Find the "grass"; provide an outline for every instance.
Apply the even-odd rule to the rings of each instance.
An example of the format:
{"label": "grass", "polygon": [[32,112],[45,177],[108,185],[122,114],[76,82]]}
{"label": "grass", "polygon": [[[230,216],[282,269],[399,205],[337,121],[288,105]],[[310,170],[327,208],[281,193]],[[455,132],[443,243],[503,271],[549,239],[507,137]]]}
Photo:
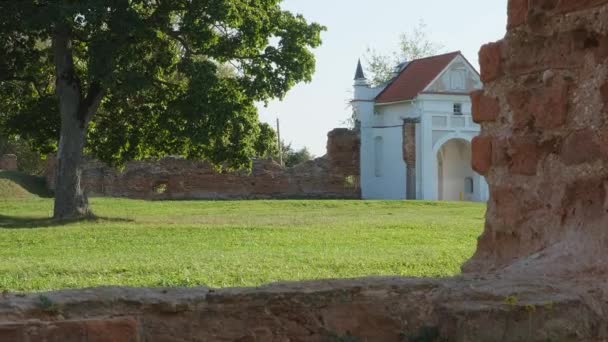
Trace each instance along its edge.
{"label": "grass", "polygon": [[92,199],[92,207],[100,219],[60,225],[49,219],[52,209],[52,200],[36,197],[4,199],[0,196],[0,290],[19,291],[37,291],[110,285],[143,286],[193,286],[206,285],[215,287],[253,286],[276,281],[355,277],[375,275],[423,276],[450,276],[458,273],[460,264],[474,253],[477,236],[481,233],[485,208],[482,204],[384,201],[218,201],[147,202],[134,200],[98,198]]}
{"label": "grass", "polygon": [[0,199],[22,198],[38,196],[43,197],[50,197],[45,184],[45,179],[41,177],[27,175],[16,171],[0,171]]}

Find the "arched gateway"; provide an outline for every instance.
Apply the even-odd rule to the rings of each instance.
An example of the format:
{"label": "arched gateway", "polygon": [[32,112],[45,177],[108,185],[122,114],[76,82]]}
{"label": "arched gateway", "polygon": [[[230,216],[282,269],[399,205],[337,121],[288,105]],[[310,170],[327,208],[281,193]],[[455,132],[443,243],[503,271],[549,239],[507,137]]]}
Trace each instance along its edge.
{"label": "arched gateway", "polygon": [[468,140],[456,138],[449,140],[442,145],[437,152],[437,192],[439,200],[452,201],[481,201],[487,197],[486,191],[487,187],[483,178],[472,169],[471,164],[471,144]]}

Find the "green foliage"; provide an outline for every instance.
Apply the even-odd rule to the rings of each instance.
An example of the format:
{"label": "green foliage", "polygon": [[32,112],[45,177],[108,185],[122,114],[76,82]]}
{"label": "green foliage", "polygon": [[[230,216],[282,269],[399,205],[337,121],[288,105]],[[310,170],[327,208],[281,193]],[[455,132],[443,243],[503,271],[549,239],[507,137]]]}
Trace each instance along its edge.
{"label": "green foliage", "polygon": [[[387,275],[425,277],[452,276],[460,272],[460,265],[474,253],[477,239],[483,228],[485,205],[476,203],[393,201],[163,201],[154,202],[105,198],[91,198],[99,219],[67,223],[59,223],[48,218],[52,205],[51,199],[32,198],[0,201],[0,281],[0,288],[15,291],[36,291],[109,285],[138,286],[192,286],[207,285],[215,287],[253,286],[271,282]],[[61,229],[52,228],[58,224],[63,224]]]}
{"label": "green foliage", "polygon": [[434,55],[443,49],[443,45],[432,42],[428,36],[426,24],[421,20],[416,27],[410,32],[405,32],[400,35],[399,46],[398,50],[390,54],[386,54],[380,53],[374,49],[368,47],[367,56],[367,71],[372,75],[367,77],[373,85],[378,85],[391,80],[396,67],[400,64],[404,62]]}
{"label": "green foliage", "polygon": [[[290,144],[285,144],[282,140],[281,145],[282,143],[282,157],[283,163],[285,167],[292,167],[302,163],[313,159],[314,157],[308,150],[306,147],[304,147],[298,150],[294,149]],[[279,160],[278,155],[275,158],[275,160]]]}
{"label": "green foliage", "polygon": [[8,153],[10,147],[9,146],[9,142],[7,138],[1,134],[0,135],[0,155],[2,155]]}
{"label": "green foliage", "polygon": [[45,169],[46,162],[40,152],[34,147],[32,143],[17,136],[10,138],[0,135],[0,156],[4,154],[14,154],[18,156],[18,167],[20,171],[33,175],[42,175]]}
{"label": "green foliage", "polygon": [[269,124],[265,123],[260,123],[259,127],[260,131],[258,138],[255,144],[255,148],[256,154],[258,158],[267,158],[275,156],[278,154],[277,135],[275,131]]}
{"label": "green foliage", "polygon": [[188,0],[74,1],[68,0],[46,1],[0,1],[0,99],[0,132],[29,141],[39,152],[46,153],[57,150],[60,127],[59,104],[55,92],[55,73],[53,39],[65,34],[71,42],[75,71],[73,82],[81,89],[82,107],[100,96],[101,104],[89,123],[87,152],[111,164],[121,164],[128,160],[158,157],[174,154],[192,158],[204,158],[230,168],[248,167],[253,156],[271,153],[267,148],[268,132],[260,125],[254,103],[282,97],[298,82],[310,81],[315,67],[315,60],[311,50],[320,45],[323,27],[281,9],[279,0]]}
{"label": "green foliage", "polygon": [[514,295],[510,295],[512,296],[507,296],[504,301],[505,304],[513,306],[517,305],[519,301],[518,297]]}

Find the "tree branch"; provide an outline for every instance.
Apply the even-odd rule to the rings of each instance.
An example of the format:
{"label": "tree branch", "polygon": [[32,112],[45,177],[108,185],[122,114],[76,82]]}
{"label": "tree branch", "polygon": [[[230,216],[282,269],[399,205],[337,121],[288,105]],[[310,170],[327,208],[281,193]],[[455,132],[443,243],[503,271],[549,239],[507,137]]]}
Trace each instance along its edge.
{"label": "tree branch", "polygon": [[96,81],[93,81],[89,88],[86,96],[79,106],[79,116],[83,123],[88,123],[96,112],[100,105],[102,100],[105,95],[105,92],[102,88],[100,82]]}

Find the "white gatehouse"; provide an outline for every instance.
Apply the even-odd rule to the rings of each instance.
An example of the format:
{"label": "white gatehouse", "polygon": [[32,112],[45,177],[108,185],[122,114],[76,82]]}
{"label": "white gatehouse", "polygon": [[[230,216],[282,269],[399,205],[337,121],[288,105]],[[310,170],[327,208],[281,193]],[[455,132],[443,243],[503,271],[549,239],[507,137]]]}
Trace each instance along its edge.
{"label": "white gatehouse", "polygon": [[472,122],[470,93],[482,86],[478,73],[459,51],[403,63],[398,66],[391,81],[376,87],[370,85],[359,62],[355,78],[353,106],[355,119],[361,135],[361,189],[363,199],[399,199],[487,201],[489,195],[486,180],[471,169],[471,139],[480,132],[480,126]]}

